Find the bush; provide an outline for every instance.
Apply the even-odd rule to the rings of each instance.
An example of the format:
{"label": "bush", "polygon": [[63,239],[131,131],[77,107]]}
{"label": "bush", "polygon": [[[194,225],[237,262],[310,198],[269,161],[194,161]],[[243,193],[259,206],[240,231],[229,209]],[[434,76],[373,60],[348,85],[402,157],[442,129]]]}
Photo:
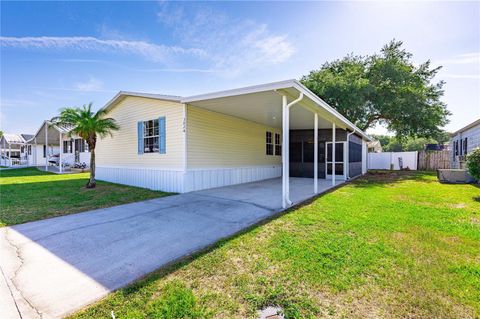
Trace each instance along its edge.
{"label": "bush", "polygon": [[471,152],[471,153],[467,155],[467,167],[470,175],[474,177],[476,180],[480,180],[480,148],[476,148],[476,149]]}

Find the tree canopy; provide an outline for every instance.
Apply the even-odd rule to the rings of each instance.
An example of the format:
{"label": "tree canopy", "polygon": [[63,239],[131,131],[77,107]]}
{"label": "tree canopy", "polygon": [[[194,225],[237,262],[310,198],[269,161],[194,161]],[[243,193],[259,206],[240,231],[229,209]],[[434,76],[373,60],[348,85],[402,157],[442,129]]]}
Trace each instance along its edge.
{"label": "tree canopy", "polygon": [[86,187],[89,188],[95,188],[96,184],[95,177],[95,149],[98,136],[105,137],[109,135],[112,136],[113,132],[120,128],[114,119],[105,117],[106,112],[103,108],[96,112],[92,111],[92,103],[91,103],[80,108],[66,108],[62,109],[60,115],[52,119],[53,123],[75,126],[70,132],[70,135],[76,135],[85,140],[89,147],[90,153],[90,177]]}
{"label": "tree canopy", "polygon": [[381,49],[380,53],[369,56],[358,56],[351,54],[341,59],[326,63],[318,70],[314,70],[301,78],[301,82],[363,130],[382,124],[390,131],[395,133],[399,138],[410,137],[434,137],[440,132],[440,128],[447,124],[450,113],[442,101],[444,81],[434,82],[434,78],[441,67],[432,68],[429,60],[417,66],[412,60],[412,54],[402,48],[403,42],[393,40]]}
{"label": "tree canopy", "polygon": [[400,139],[394,136],[384,135],[379,135],[371,134],[370,136],[376,140],[380,141],[383,151],[388,152],[416,151],[424,150],[426,144],[437,144],[442,145],[446,144],[449,140],[449,135],[446,131],[442,131],[435,136],[430,138],[418,137],[409,137]]}

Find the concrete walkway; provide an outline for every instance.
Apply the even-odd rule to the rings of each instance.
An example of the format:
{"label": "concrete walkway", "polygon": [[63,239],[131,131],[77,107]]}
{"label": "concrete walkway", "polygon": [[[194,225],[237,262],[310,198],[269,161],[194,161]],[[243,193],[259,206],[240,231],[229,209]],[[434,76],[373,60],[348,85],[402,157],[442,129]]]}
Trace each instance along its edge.
{"label": "concrete walkway", "polygon": [[[281,178],[196,192],[156,199],[18,225],[0,229],[0,310],[1,318],[57,318],[62,317],[97,300],[168,263],[199,250],[281,211]],[[296,203],[313,196],[313,179],[291,178],[291,199]],[[323,192],[331,187],[331,181],[319,180],[319,191]]]}

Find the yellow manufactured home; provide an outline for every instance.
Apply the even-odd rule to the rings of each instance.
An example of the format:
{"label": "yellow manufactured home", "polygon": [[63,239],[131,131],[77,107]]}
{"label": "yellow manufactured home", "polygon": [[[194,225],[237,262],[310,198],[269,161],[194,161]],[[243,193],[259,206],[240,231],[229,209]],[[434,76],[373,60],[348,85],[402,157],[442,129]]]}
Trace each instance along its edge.
{"label": "yellow manufactured home", "polygon": [[366,172],[366,142],[370,140],[368,136],[296,80],[291,80],[184,98],[184,97],[128,92],[120,92],[104,107],[107,111],[107,116],[115,119],[121,128],[112,136],[99,140],[97,148],[97,178],[103,180],[172,192],[186,192],[281,177],[283,207],[289,206],[289,176],[312,179],[312,189],[315,193],[318,179],[345,180]]}

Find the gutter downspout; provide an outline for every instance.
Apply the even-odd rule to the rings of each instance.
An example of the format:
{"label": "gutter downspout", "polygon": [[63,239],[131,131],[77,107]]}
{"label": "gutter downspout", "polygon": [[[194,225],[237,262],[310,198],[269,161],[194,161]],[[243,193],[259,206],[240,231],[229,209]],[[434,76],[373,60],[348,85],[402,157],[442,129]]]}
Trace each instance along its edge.
{"label": "gutter downspout", "polygon": [[346,138],[347,143],[346,150],[347,155],[346,170],[346,175],[345,180],[346,180],[350,179],[349,174],[350,173],[349,160],[350,155],[349,152],[349,143],[350,137],[351,135],[356,133],[356,129],[354,128],[353,132],[347,134],[347,140]]}
{"label": "gutter downspout", "polygon": [[289,198],[289,111],[290,107],[294,105],[303,99],[304,95],[301,91],[299,97],[293,101],[287,104],[287,96],[282,94],[282,141],[283,148],[282,157],[282,207],[286,208],[292,205],[292,203]]}

